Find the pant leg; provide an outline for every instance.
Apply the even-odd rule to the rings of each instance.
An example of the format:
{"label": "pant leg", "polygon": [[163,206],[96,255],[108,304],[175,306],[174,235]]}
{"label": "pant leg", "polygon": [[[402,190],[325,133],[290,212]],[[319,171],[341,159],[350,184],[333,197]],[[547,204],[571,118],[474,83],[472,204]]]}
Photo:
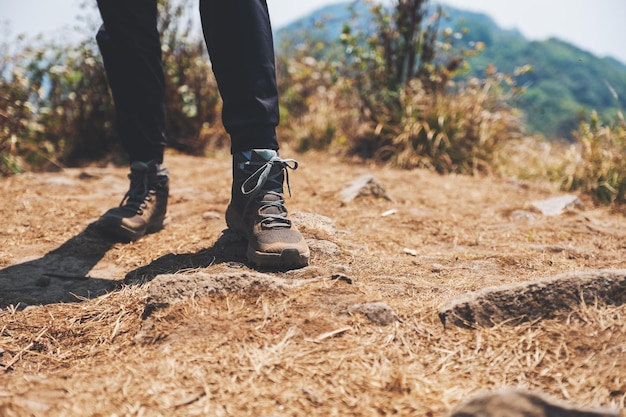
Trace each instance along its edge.
{"label": "pant leg", "polygon": [[165,84],[161,58],[161,49],[160,38],[157,27],[157,0],[98,0],[98,5],[104,24],[96,36],[115,103],[118,129],[124,147],[132,161],[155,161],[162,163],[165,144],[164,128],[165,124],[165,109],[164,102]]}
{"label": "pant leg", "polygon": [[266,0],[200,0],[202,24],[205,39],[223,103],[223,123],[231,138],[231,149],[233,153],[251,149],[279,149],[275,131],[279,121],[278,96],[275,69],[275,60],[271,27]]}

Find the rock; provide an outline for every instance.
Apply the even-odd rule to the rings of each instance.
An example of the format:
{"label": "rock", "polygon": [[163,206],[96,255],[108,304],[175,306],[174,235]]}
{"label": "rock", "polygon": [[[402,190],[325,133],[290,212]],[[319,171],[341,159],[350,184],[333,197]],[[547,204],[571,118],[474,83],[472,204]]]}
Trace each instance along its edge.
{"label": "rock", "polygon": [[523,210],[516,210],[511,213],[511,218],[515,220],[521,220],[532,221],[536,220],[538,216],[536,214],[529,211]]}
{"label": "rock", "polygon": [[331,275],[331,280],[335,280],[342,281],[348,284],[352,285],[354,282],[354,280],[350,277],[342,273],[335,273]]}
{"label": "rock", "polygon": [[222,293],[251,291],[253,289],[259,290],[265,293],[281,292],[296,285],[274,276],[259,273],[237,272],[217,274],[209,274],[201,272],[186,274],[166,274],[155,277],[148,285],[148,297],[144,314],[144,318],[150,315],[154,310],[179,303],[193,298]]}
{"label": "rock", "polygon": [[378,325],[385,326],[389,325],[396,321],[400,321],[396,313],[387,304],[380,302],[356,304],[347,309],[349,314],[358,313],[363,315],[373,323]]}
{"label": "rock", "polygon": [[584,206],[577,196],[573,195],[565,195],[531,203],[532,207],[536,209],[546,216],[558,215],[567,210],[580,209],[584,209]]}
{"label": "rock", "polygon": [[298,229],[309,232],[321,232],[329,236],[333,236],[337,234],[337,229],[332,219],[328,217],[313,213],[299,212],[295,212],[290,215],[290,218]]}
{"label": "rock", "polygon": [[381,217],[387,217],[395,214],[399,212],[398,211],[397,209],[391,209],[386,211],[381,214]]}
{"label": "rock", "polygon": [[545,396],[520,390],[509,389],[497,392],[479,395],[452,411],[449,417],[619,417],[619,411],[583,409],[571,404],[567,404]]}
{"label": "rock", "polygon": [[307,243],[312,253],[320,255],[324,257],[331,257],[340,256],[342,252],[338,245],[332,242],[326,240],[308,239]]}
{"label": "rock", "polygon": [[557,313],[570,311],[578,307],[582,300],[590,305],[595,303],[617,305],[626,304],[626,270],[596,270],[594,271],[568,273],[525,283],[485,288],[448,301],[439,308],[439,317],[444,325],[451,324],[463,327],[484,326],[493,326],[506,321],[513,324],[543,318],[553,318]]}
{"label": "rock", "polygon": [[378,198],[382,198],[391,201],[391,199],[375,177],[371,175],[364,175],[354,180],[343,190],[339,194],[339,199],[346,203],[350,202],[357,198],[367,196],[372,196]]}

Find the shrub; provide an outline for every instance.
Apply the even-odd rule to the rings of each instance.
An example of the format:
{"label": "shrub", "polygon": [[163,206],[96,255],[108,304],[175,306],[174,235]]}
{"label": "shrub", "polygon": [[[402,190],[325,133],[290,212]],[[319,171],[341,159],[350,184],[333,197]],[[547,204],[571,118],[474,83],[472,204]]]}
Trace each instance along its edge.
{"label": "shrub", "polygon": [[[457,49],[454,43],[464,35],[447,29],[439,33],[439,23],[443,13],[440,8],[435,12],[429,11],[428,2],[421,0],[395,0],[389,9],[378,4],[371,9],[378,29],[374,35],[353,32],[347,25],[341,39],[345,49],[345,57],[338,67],[343,78],[358,98],[361,121],[364,128],[353,139],[351,152],[366,157],[372,157],[407,168],[418,167],[429,168],[441,173],[454,172],[472,174],[489,171],[497,148],[502,142],[519,136],[521,132],[521,115],[506,104],[507,100],[520,92],[512,76],[498,73],[492,66],[484,80],[473,79],[454,82],[468,69],[465,57],[479,53],[485,45],[479,43],[473,44],[473,49]],[[529,71],[530,66],[517,70],[517,75]]]}
{"label": "shrub", "polygon": [[163,62],[166,84],[166,111],[167,115],[166,134],[169,147],[193,155],[203,155],[208,145],[221,146],[229,143],[221,123],[221,101],[200,28],[188,17],[198,11],[191,0],[182,0],[172,1],[160,0],[159,5],[159,26],[162,37]]}
{"label": "shrub", "polygon": [[281,108],[281,124],[279,128],[282,142],[291,146],[302,152],[310,150],[325,150],[341,148],[347,141],[347,137],[358,129],[358,112],[351,93],[345,90],[345,82],[337,77],[334,69],[326,60],[318,60],[306,54],[295,53],[292,57],[278,57],[278,80]]}
{"label": "shrub", "polygon": [[114,111],[103,67],[92,39],[71,46],[50,42],[32,50],[27,67],[31,85],[39,91],[37,98],[32,100],[37,109],[34,115],[39,129],[31,130],[28,139],[40,144],[49,142],[51,154],[62,163],[73,165],[86,160],[96,160],[104,157],[114,150],[117,142],[114,126]]}
{"label": "shrub", "polygon": [[626,203],[626,123],[621,112],[618,112],[618,121],[612,125],[604,125],[600,123],[598,116],[594,111],[589,121],[583,121],[573,134],[577,141],[580,151],[578,155],[570,160],[564,172],[569,173],[562,181],[562,188],[566,190],[580,190],[592,196],[598,203],[609,204],[615,203],[622,204]]}
{"label": "shrub", "polygon": [[386,144],[377,150],[376,156],[402,167],[411,168],[416,167],[429,168],[441,173],[453,172],[467,174],[487,173],[491,171],[492,163],[498,149],[504,142],[521,136],[520,114],[506,104],[500,77],[492,76],[484,80],[471,79],[456,86],[454,90],[443,94],[426,90],[418,83],[405,91],[403,98],[404,115],[398,128],[390,130]]}
{"label": "shrub", "polygon": [[9,54],[9,46],[6,42],[0,45],[1,50],[0,59],[0,100],[0,175],[9,175],[22,171],[21,153],[18,144],[18,140],[30,127],[33,110],[29,102],[29,97],[33,92],[24,74],[14,67],[15,58]]}
{"label": "shrub", "polygon": [[[115,118],[113,104],[101,59],[94,37],[98,23],[85,19],[87,27],[79,28],[84,40],[77,43],[71,41],[71,35],[60,41],[40,39],[7,39],[0,46],[0,131],[0,172],[5,176],[27,168],[41,169],[51,165],[73,165],[121,154],[114,125]],[[162,34],[163,60],[166,79],[166,106],[167,118],[166,133],[170,147],[192,154],[202,154],[209,143],[222,144],[224,135],[221,123],[221,103],[199,28],[186,18],[193,7],[191,0],[161,1],[159,26]]]}

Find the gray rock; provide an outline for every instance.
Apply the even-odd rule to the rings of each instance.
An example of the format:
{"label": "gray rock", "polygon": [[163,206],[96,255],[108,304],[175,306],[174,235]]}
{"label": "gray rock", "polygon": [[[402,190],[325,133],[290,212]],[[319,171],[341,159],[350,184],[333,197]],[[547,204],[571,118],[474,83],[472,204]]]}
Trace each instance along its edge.
{"label": "gray rock", "polygon": [[148,295],[144,318],[150,315],[154,310],[179,303],[193,298],[207,296],[213,294],[251,291],[255,289],[268,293],[277,292],[281,293],[297,285],[280,278],[265,274],[244,272],[237,272],[217,274],[209,274],[200,272],[185,274],[169,274],[159,275],[149,282],[147,289]]}
{"label": "gray rock", "polygon": [[562,312],[568,312],[578,307],[583,299],[588,304],[596,303],[614,305],[626,304],[626,270],[595,270],[593,271],[568,273],[525,283],[485,288],[448,301],[439,308],[439,317],[444,325],[451,324],[463,327],[484,326],[493,326],[506,321],[512,324],[542,318],[551,318]]}
{"label": "gray rock", "polygon": [[565,195],[531,203],[532,207],[536,209],[546,216],[558,215],[567,210],[580,209],[585,209],[583,204],[576,195]]}
{"label": "gray rock", "polygon": [[340,256],[342,252],[339,246],[336,244],[327,240],[308,239],[307,242],[309,248],[314,254],[318,254],[324,257],[333,257]]}
{"label": "gray rock", "polygon": [[523,210],[516,210],[511,213],[511,218],[515,220],[521,220],[532,221],[536,220],[538,216],[536,214],[529,211]]}
{"label": "gray rock", "polygon": [[538,394],[519,390],[510,389],[497,392],[479,395],[471,399],[451,412],[450,417],[619,417],[619,411],[585,409]]}
{"label": "gray rock", "polygon": [[290,218],[298,229],[302,229],[308,232],[321,232],[329,236],[333,236],[337,234],[337,229],[332,219],[328,217],[315,213],[299,212],[295,212],[290,215]]}
{"label": "gray rock", "polygon": [[363,315],[373,323],[378,325],[385,326],[392,324],[396,321],[400,321],[396,313],[387,304],[380,302],[356,304],[347,309],[349,314],[358,313]]}
{"label": "gray rock", "polygon": [[375,177],[371,175],[364,175],[350,182],[346,188],[339,193],[339,199],[346,203],[350,202],[357,198],[367,196],[372,196],[378,198],[382,198],[391,202],[391,199],[384,188],[383,188]]}

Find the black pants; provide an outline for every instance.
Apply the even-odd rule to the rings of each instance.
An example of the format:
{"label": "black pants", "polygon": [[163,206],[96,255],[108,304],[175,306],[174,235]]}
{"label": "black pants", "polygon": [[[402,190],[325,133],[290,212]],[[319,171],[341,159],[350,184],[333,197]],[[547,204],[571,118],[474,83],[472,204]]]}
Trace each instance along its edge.
{"label": "black pants", "polygon": [[[275,129],[279,120],[273,41],[266,0],[199,0],[202,26],[213,69],[223,101],[223,123],[231,138],[232,153],[252,149],[278,149]],[[164,93],[165,84],[162,66],[160,36],[157,29],[157,0],[98,0],[98,5],[104,24],[98,33],[97,38],[115,103],[118,129],[123,143],[132,161],[162,161],[166,140],[163,132],[165,124]]]}

